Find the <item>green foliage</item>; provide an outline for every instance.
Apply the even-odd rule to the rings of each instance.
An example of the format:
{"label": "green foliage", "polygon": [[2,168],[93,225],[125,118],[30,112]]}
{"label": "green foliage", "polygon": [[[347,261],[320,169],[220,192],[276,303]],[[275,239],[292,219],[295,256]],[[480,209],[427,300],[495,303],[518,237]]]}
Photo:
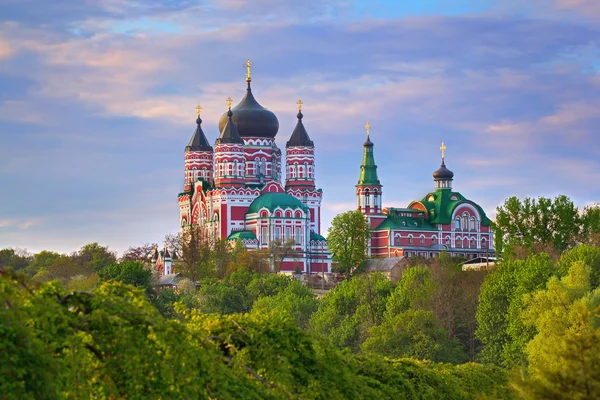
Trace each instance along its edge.
{"label": "green foliage", "polygon": [[152,271],[144,266],[141,262],[135,261],[123,261],[108,266],[99,271],[98,274],[100,282],[117,281],[143,288],[150,288],[152,283],[153,275]]}
{"label": "green foliage", "polygon": [[348,279],[363,267],[367,257],[367,247],[370,236],[370,227],[367,221],[360,211],[349,211],[335,216],[328,231],[328,247],[332,254],[334,261],[340,263],[335,267],[335,271],[345,274]]}
{"label": "green foliage", "polygon": [[522,201],[516,197],[512,197],[506,200],[503,206],[497,207],[497,215],[493,226],[495,233],[495,248],[498,253],[510,254],[516,245],[531,249],[535,243],[550,246],[562,252],[574,244],[579,235],[582,228],[582,222],[577,209],[567,196],[559,195],[554,200],[542,197],[535,199],[527,197]]}
{"label": "green foliage", "polygon": [[116,254],[108,249],[108,246],[102,246],[95,242],[83,246],[78,252],[72,254],[71,258],[88,272],[98,272],[106,267],[115,263],[116,261]]}
{"label": "green foliage", "polygon": [[291,281],[285,288],[274,295],[259,297],[253,304],[252,312],[267,313],[282,313],[292,318],[300,328],[308,329],[310,317],[318,308],[318,302],[314,294],[311,289],[297,281]]}
{"label": "green foliage", "polygon": [[40,269],[50,269],[53,265],[56,262],[63,257],[61,254],[55,252],[49,251],[42,251],[34,255],[32,260],[24,271],[26,273],[31,276],[35,276]]}
{"label": "green foliage", "polygon": [[569,269],[573,263],[580,261],[584,263],[590,267],[590,285],[592,289],[600,287],[600,247],[592,245],[579,245],[561,255],[561,257],[557,264],[557,268],[560,275],[566,275]]}
{"label": "green foliage", "polygon": [[74,291],[91,291],[97,286],[99,282],[99,278],[97,274],[94,273],[88,276],[82,275],[77,275],[71,278],[68,283],[67,286],[68,289]]}
{"label": "green foliage", "polygon": [[595,398],[600,391],[600,289],[590,292],[591,267],[580,260],[572,263],[566,276],[561,279],[554,277],[548,281],[547,288],[525,297],[524,302],[526,306],[522,314],[523,321],[526,325],[535,327],[538,334],[527,344],[526,353],[529,366],[526,376],[513,378],[513,384],[524,398],[590,399]]}
{"label": "green foliage", "polygon": [[525,328],[521,322],[522,296],[544,287],[547,280],[555,271],[549,256],[544,254],[529,257],[526,261],[509,261],[498,264],[497,269],[487,276],[481,288],[477,318],[478,323],[477,336],[482,342],[484,347],[480,356],[482,360],[489,363],[511,367],[524,362],[523,350],[528,341],[534,336],[535,330]]}
{"label": "green foliage", "polygon": [[429,311],[411,309],[389,317],[380,325],[374,326],[370,329],[369,336],[361,347],[365,353],[375,353],[394,358],[402,358],[406,357],[458,364],[466,361],[467,357],[458,341],[448,339],[448,333],[445,329],[439,328],[433,312]]}
{"label": "green foliage", "polygon": [[84,266],[75,261],[72,257],[61,255],[56,259],[47,267],[43,267],[39,268],[33,278],[40,282],[45,282],[55,280],[60,282],[65,285],[73,277],[81,275],[85,275],[87,271]]}
{"label": "green foliage", "polygon": [[361,344],[367,336],[369,328],[382,322],[386,306],[387,299],[392,290],[394,285],[381,274],[369,274],[369,275],[357,277],[351,280],[346,280],[329,292],[327,296],[321,300],[318,311],[312,317],[310,321],[311,330],[339,348],[349,348],[355,351],[359,350]]}
{"label": "green foliage", "polygon": [[24,269],[28,266],[31,261],[31,257],[25,250],[9,248],[5,248],[0,250],[0,268],[7,268],[9,267],[16,271]]}
{"label": "green foliage", "polygon": [[430,309],[430,304],[436,288],[431,276],[431,270],[425,266],[420,265],[409,268],[403,272],[402,277],[397,286],[393,291],[387,302],[386,310],[386,314],[390,317],[409,310],[410,309],[416,309],[423,310]]}
{"label": "green foliage", "polygon": [[229,314],[249,312],[251,308],[252,303],[246,291],[230,285],[226,282],[208,281],[203,281],[198,292],[199,300],[199,307],[202,312],[206,313]]}
{"label": "green foliage", "polygon": [[0,392],[5,398],[34,399],[93,398],[176,398],[313,399],[322,398],[433,399],[510,398],[504,389],[505,376],[497,370],[477,365],[456,367],[405,360],[390,361],[374,356],[356,356],[336,350],[299,329],[290,317],[279,313],[258,313],[222,316],[190,311],[180,304],[175,307],[180,320],[165,320],[147,300],[142,290],[116,281],[104,283],[92,293],[66,292],[53,281],[37,287],[22,276],[0,270],[0,336]]}

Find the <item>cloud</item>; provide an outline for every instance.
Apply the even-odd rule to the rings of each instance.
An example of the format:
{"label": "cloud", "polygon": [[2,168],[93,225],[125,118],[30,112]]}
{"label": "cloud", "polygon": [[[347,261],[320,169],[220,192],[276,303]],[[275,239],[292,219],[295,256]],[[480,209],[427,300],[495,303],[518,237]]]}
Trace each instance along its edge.
{"label": "cloud", "polygon": [[43,219],[37,218],[27,218],[22,220],[14,219],[0,219],[0,228],[10,228],[27,229],[36,226],[40,225]]}
{"label": "cloud", "polygon": [[13,54],[13,50],[10,45],[8,41],[0,36],[0,59],[7,58]]}
{"label": "cloud", "polygon": [[[336,213],[354,208],[354,192],[361,156],[365,122],[369,119],[384,192],[384,206],[409,204],[392,199],[420,198],[432,188],[431,172],[439,166],[439,142],[448,144],[448,165],[456,174],[455,188],[486,206],[494,206],[510,195],[533,194],[562,189],[587,200],[599,197],[597,189],[580,181],[581,169],[595,169],[600,146],[597,134],[600,87],[596,62],[597,47],[593,43],[600,34],[599,27],[572,17],[562,21],[539,10],[519,15],[492,10],[477,15],[356,18],[357,2],[252,2],[136,1],[116,0],[71,2],[58,0],[38,8],[33,0],[12,1],[0,4],[0,13],[12,22],[0,24],[0,37],[9,38],[13,53],[0,64],[0,131],[10,132],[1,149],[0,181],[21,197],[4,205],[12,228],[0,241],[20,245],[35,242],[78,248],[83,240],[104,240],[124,248],[137,242],[159,240],[166,231],[177,230],[176,194],[181,188],[182,150],[195,127],[195,105],[203,105],[203,127],[211,142],[218,136],[217,123],[229,95],[239,102],[245,91],[243,61],[250,57],[256,65],[251,86],[258,101],[276,113],[281,124],[277,143],[282,147],[296,123],[296,100],[304,100],[304,123],[317,146],[317,184],[324,189],[323,218],[324,229]],[[574,167],[557,170],[549,184],[546,165],[554,158]],[[21,232],[15,222],[38,217],[48,222]],[[45,207],[38,207],[38,193],[44,193]]]}

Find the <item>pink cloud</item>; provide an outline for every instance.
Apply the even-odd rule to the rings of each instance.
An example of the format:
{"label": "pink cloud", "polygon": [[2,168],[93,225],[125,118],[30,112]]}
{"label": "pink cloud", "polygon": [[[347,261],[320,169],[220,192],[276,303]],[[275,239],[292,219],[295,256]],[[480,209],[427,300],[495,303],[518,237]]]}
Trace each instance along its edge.
{"label": "pink cloud", "polygon": [[8,41],[2,37],[0,35],[0,59],[7,58],[13,54],[13,50]]}

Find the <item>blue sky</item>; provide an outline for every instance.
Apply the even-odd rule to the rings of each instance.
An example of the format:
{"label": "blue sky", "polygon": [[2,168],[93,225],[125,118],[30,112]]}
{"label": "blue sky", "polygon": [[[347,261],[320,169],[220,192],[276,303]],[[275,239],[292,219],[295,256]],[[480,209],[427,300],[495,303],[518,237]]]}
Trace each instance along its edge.
{"label": "blue sky", "polygon": [[528,2],[480,0],[377,1],[175,0],[165,1],[99,0],[0,0],[0,246],[70,252],[94,240],[120,252],[132,245],[161,241],[165,234],[178,230],[177,194],[182,190],[184,149],[195,127],[195,106],[202,103],[204,129],[211,142],[218,136],[217,121],[226,108],[225,98],[241,99],[245,86],[242,64],[248,57],[254,62],[253,87],[257,100],[276,113],[281,124],[277,142],[282,149],[295,124],[296,100],[304,100],[304,123],[317,148],[317,182],[324,191],[324,231],[335,214],[353,208],[366,120],[370,121],[379,175],[384,187],[384,206],[404,206],[433,188],[431,173],[438,167],[442,140],[447,144],[447,166],[455,172],[454,188],[483,206],[489,214],[508,197],[569,195],[580,207],[600,199],[600,2],[593,0],[532,0]]}

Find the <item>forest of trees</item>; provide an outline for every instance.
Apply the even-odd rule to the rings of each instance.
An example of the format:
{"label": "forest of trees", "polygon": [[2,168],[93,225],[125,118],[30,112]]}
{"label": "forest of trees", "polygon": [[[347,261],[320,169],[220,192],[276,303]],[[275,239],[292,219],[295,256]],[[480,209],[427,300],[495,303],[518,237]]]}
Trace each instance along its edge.
{"label": "forest of trees", "polygon": [[[502,238],[502,259],[491,271],[462,271],[459,260],[443,255],[432,260],[411,259],[396,283],[377,273],[360,273],[361,257],[353,251],[341,272],[347,278],[319,299],[310,288],[292,277],[275,273],[277,258],[287,252],[284,244],[275,244],[266,252],[246,252],[241,245],[231,250],[224,243],[190,248],[174,235],[168,238],[180,254],[180,273],[186,277],[177,289],[154,290],[155,277],[146,263],[155,246],[151,244],[131,248],[120,257],[95,242],[68,256],[46,251],[32,255],[12,248],[0,251],[0,375],[0,392],[4,398],[302,398],[496,399],[511,398],[595,399],[600,392],[600,248],[597,241],[600,226],[597,206],[578,211],[567,197],[554,199],[509,199],[498,211],[495,229]],[[361,222],[350,216],[337,219],[350,227]],[[339,239],[337,250],[348,244]],[[545,231],[537,221],[547,221]],[[356,237],[362,244],[365,235]]]}

